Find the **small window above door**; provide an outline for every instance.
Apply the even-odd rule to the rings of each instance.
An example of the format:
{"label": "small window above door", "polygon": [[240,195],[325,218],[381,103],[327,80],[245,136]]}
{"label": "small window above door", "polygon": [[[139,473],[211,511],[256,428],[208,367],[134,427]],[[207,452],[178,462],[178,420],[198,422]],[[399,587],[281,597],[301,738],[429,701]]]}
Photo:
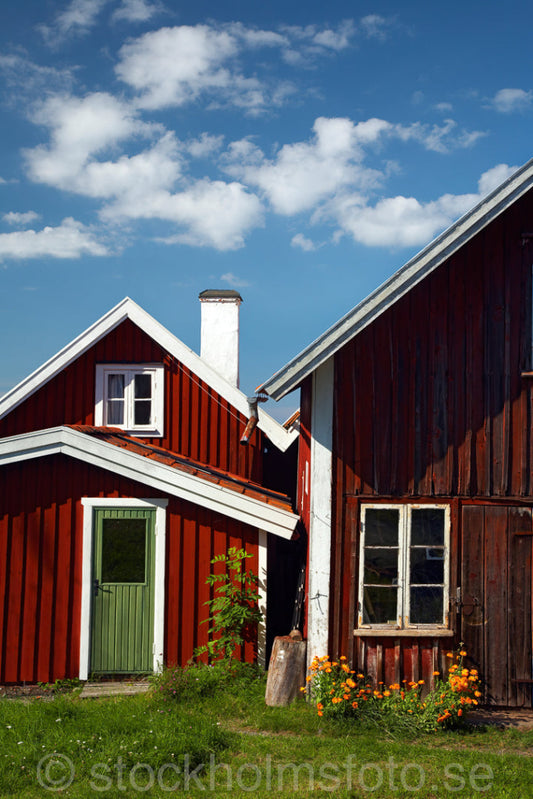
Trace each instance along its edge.
{"label": "small window above door", "polygon": [[122,364],[97,364],[96,371],[95,421],[96,426],[111,426],[120,428],[136,436],[163,437],[164,390],[164,367],[159,364],[126,365]]}

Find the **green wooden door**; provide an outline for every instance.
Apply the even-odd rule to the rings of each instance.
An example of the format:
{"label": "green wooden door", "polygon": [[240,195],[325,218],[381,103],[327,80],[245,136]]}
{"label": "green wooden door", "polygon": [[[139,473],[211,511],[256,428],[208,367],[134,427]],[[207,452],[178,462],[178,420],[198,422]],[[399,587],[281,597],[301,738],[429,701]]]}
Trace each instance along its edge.
{"label": "green wooden door", "polygon": [[155,511],[135,508],[95,509],[94,524],[93,574],[93,592],[91,634],[91,662],[90,671],[94,673],[133,673],[153,671],[154,579],[155,545]]}

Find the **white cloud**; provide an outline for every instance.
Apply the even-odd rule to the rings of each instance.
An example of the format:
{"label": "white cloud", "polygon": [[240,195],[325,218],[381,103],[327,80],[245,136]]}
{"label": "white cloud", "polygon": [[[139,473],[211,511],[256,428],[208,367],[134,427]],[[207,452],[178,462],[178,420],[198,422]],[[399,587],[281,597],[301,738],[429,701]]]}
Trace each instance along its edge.
{"label": "white cloud", "polygon": [[364,33],[369,38],[374,38],[383,41],[387,38],[388,30],[394,22],[391,20],[376,14],[371,14],[364,17],[360,20],[360,26]]}
{"label": "white cloud", "polygon": [[485,196],[497,188],[519,168],[516,166],[509,166],[506,164],[499,164],[483,173],[478,183],[479,195],[481,197]]}
{"label": "white cloud", "polygon": [[394,134],[404,141],[413,140],[420,142],[427,150],[445,154],[455,149],[470,147],[479,139],[487,135],[486,132],[457,130],[457,123],[452,119],[445,119],[442,125],[428,125],[417,122],[410,125],[394,125]]}
{"label": "white cloud", "polygon": [[67,37],[86,35],[96,23],[98,17],[102,8],[106,5],[109,0],[72,0],[64,11],[58,14],[53,24],[49,26],[45,25],[39,26],[39,29],[47,43],[55,46],[58,42]]}
{"label": "white cloud", "polygon": [[237,42],[227,31],[217,31],[205,25],[199,25],[194,27],[186,26],[160,29],[146,34],[124,45],[120,51],[120,60],[116,68],[118,77],[141,94],[139,103],[142,107],[154,109],[183,104],[194,99],[202,92],[208,90],[225,90],[231,87],[233,74],[221,65],[237,53]]}
{"label": "white cloud", "polygon": [[127,43],[121,48],[116,69],[117,76],[137,93],[136,104],[145,109],[159,109],[187,104],[206,97],[209,109],[231,105],[241,108],[250,115],[257,115],[269,107],[283,105],[296,90],[291,80],[274,78],[272,73],[265,72],[265,77],[258,76],[259,70],[247,75],[240,62],[246,51],[262,48],[278,48],[284,59],[293,64],[308,64],[318,57],[342,51],[348,47],[354,34],[354,22],[347,20],[334,29],[313,27],[284,27],[277,31],[261,30],[238,23],[167,27],[149,32]]}
{"label": "white cloud", "polygon": [[158,3],[151,3],[146,0],[122,0],[120,5],[113,14],[112,18],[115,20],[124,20],[130,22],[144,22],[150,19],[161,10]]}
{"label": "white cloud", "polygon": [[7,99],[10,105],[20,105],[22,99],[27,103],[33,104],[35,97],[43,97],[55,92],[62,92],[69,91],[73,83],[75,69],[65,68],[60,69],[35,63],[25,56],[18,53],[0,55],[0,70],[4,78],[5,83],[11,90],[16,89]]}
{"label": "white cloud", "polygon": [[450,224],[459,216],[467,211],[476,201],[477,195],[445,195],[435,201],[422,204],[414,198],[401,196],[386,198],[377,202],[374,207],[364,206],[348,197],[336,201],[334,211],[336,219],[344,231],[350,234],[356,242],[369,246],[382,246],[401,247],[421,245],[428,241]]}
{"label": "white cloud", "polygon": [[30,211],[26,212],[9,212],[3,215],[3,220],[7,223],[11,225],[20,225],[24,226],[40,218],[40,214],[39,214],[34,211]]}
{"label": "white cloud", "polygon": [[296,247],[301,249],[305,252],[315,251],[317,247],[313,241],[302,234],[298,233],[299,234],[294,235],[291,241],[291,246],[296,248]]}
{"label": "white cloud", "polygon": [[41,231],[29,230],[0,234],[0,260],[9,259],[17,260],[46,257],[63,258],[78,258],[83,255],[104,256],[109,254],[108,248],[98,240],[92,230],[72,218],[65,218],[58,227],[44,227]]}
{"label": "white cloud", "polygon": [[244,246],[244,237],[250,230],[263,224],[263,210],[259,199],[246,191],[245,187],[237,183],[228,183],[204,179],[177,193],[161,191],[143,198],[143,202],[134,205],[118,204],[108,212],[118,216],[123,214],[129,219],[135,218],[156,219],[171,221],[185,230],[161,240],[168,244],[183,243],[194,246],[210,246],[222,251],[236,249]]}
{"label": "white cloud", "polygon": [[235,288],[243,288],[251,285],[249,282],[235,275],[231,272],[221,275],[220,279]]}
{"label": "white cloud", "polygon": [[356,242],[369,246],[385,246],[396,247],[417,246],[425,244],[467,212],[489,192],[496,188],[515,171],[515,167],[500,164],[482,174],[478,183],[478,193],[459,195],[445,194],[433,201],[422,203],[412,197],[399,196],[381,199],[372,207],[364,198],[352,196],[337,197],[328,207],[323,216],[329,215],[340,227],[342,231],[349,234]]}
{"label": "white cloud", "polygon": [[313,125],[313,134],[308,141],[284,145],[270,161],[248,138],[231,144],[222,162],[228,173],[261,190],[275,211],[280,214],[289,215],[311,210],[342,192],[350,191],[367,193],[376,189],[382,182],[389,167],[385,161],[381,169],[371,168],[365,164],[369,148],[395,138],[404,141],[415,140],[429,150],[444,153],[454,148],[471,146],[482,133],[457,131],[454,120],[448,120],[442,125],[427,126],[417,122],[409,126],[393,124],[385,120],[374,118],[356,123],[344,118],[318,118]]}
{"label": "white cloud", "polygon": [[222,148],[224,136],[220,135],[215,135],[207,133],[202,133],[198,139],[191,140],[187,142],[186,147],[187,152],[194,158],[205,158],[211,156]]}
{"label": "white cloud", "polygon": [[532,105],[533,99],[533,90],[526,91],[522,89],[512,88],[505,88],[498,91],[491,100],[490,105],[497,111],[501,113],[510,113],[524,110]]}
{"label": "white cloud", "polygon": [[[259,151],[247,140],[236,143],[228,152],[226,168],[230,174],[241,175],[247,183],[257,186],[262,190],[277,213],[289,215],[312,209],[321,201],[348,185],[368,186],[375,185],[379,179],[378,173],[359,164],[363,156],[362,145],[375,141],[390,127],[389,123],[379,120],[369,120],[356,125],[348,119],[334,119],[318,118],[313,125],[313,137],[307,142],[283,145],[274,161],[260,160]],[[249,157],[248,162],[242,160],[244,155]]]}
{"label": "white cloud", "polygon": [[448,113],[452,111],[453,110],[453,106],[451,103],[447,102],[441,102],[434,105],[435,110],[436,110],[443,113]]}
{"label": "white cloud", "polygon": [[150,127],[139,122],[131,108],[107,93],[94,93],[82,98],[67,96],[54,96],[43,102],[33,116],[35,122],[49,128],[51,143],[49,147],[41,145],[24,152],[30,177],[35,181],[70,190],[74,189],[80,172],[92,155],[133,136],[151,131]]}

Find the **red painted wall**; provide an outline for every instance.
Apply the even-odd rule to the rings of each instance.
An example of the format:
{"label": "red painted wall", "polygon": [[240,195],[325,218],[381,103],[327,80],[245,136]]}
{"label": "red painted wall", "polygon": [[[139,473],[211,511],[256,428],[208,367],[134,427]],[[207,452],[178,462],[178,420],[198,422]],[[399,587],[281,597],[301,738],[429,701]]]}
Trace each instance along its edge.
{"label": "red painted wall", "polygon": [[[0,486],[0,683],[51,681],[78,677],[81,601],[83,496],[154,498],[162,493],[62,455],[36,459],[2,467]],[[244,548],[254,556],[247,563],[257,572],[258,564],[257,531],[247,526],[172,497],[167,508],[167,547],[165,637],[165,662],[186,664],[195,647],[206,642],[207,625],[201,623],[208,613],[204,603],[210,596],[205,580],[211,569],[210,559],[233,545]],[[256,656],[254,641],[246,643],[244,655],[249,662]]]}
{"label": "red painted wall", "polygon": [[239,446],[239,441],[248,420],[179,362],[171,356],[130,320],[126,320],[0,421],[0,437],[8,436],[64,424],[94,424],[95,384],[95,368],[97,363],[163,363],[165,367],[165,416],[164,437],[145,440],[191,458],[223,469],[258,482],[262,480],[262,433],[256,428],[247,447]]}
{"label": "red painted wall", "polygon": [[[330,603],[330,655],[348,654],[359,669],[368,670],[378,680],[398,682],[396,677],[431,680],[434,667],[441,669],[444,652],[465,637],[473,659],[488,682],[486,699],[497,704],[531,704],[531,689],[516,681],[532,677],[531,604],[532,532],[514,536],[514,520],[533,506],[533,380],[520,374],[531,369],[531,313],[533,246],[521,236],[531,231],[533,195],[531,191],[336,353],[334,391],[332,588]],[[451,504],[451,596],[458,585],[471,598],[458,608],[450,608],[455,639],[354,638],[358,577],[360,503],[387,500],[396,502],[441,501]],[[481,612],[481,639],[476,639],[468,620],[469,607]],[[470,522],[469,506],[479,506],[482,518],[478,525]],[[472,574],[479,586],[473,602]]]}

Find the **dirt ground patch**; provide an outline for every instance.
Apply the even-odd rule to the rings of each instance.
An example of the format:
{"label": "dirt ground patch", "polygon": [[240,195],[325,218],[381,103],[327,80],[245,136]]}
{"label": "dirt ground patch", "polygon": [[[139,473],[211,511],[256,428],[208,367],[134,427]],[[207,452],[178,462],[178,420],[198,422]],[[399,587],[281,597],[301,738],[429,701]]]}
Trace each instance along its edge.
{"label": "dirt ground patch", "polygon": [[468,719],[469,723],[478,726],[487,725],[496,726],[506,729],[515,729],[524,731],[533,730],[533,709],[527,708],[513,708],[503,709],[497,708],[483,707],[474,711],[470,714]]}

